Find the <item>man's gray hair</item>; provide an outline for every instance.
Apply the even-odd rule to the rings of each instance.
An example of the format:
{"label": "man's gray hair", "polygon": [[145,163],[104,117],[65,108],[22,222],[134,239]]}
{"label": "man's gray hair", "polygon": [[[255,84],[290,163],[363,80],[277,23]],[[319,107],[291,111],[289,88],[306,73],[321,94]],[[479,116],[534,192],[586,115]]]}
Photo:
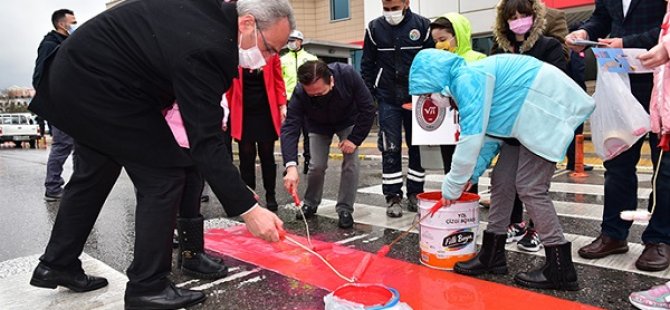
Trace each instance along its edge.
{"label": "man's gray hair", "polygon": [[237,8],[238,16],[249,14],[255,17],[257,23],[257,27],[261,30],[266,30],[280,20],[280,19],[287,18],[290,26],[291,31],[297,28],[293,10],[288,0],[237,0]]}

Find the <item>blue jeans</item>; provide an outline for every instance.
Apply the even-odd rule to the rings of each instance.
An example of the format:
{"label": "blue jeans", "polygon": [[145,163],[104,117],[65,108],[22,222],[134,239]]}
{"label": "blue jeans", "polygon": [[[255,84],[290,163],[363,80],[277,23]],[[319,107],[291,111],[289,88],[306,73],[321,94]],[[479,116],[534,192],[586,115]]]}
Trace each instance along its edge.
{"label": "blue jeans", "polygon": [[52,143],[47,163],[47,173],[45,181],[46,194],[51,195],[59,195],[63,190],[63,186],[65,183],[61,175],[63,170],[63,166],[68,157],[73,152],[74,141],[70,136],[54,127],[51,127]]}
{"label": "blue jeans", "polygon": [[[640,151],[645,139],[641,139],[633,147],[611,160],[605,162],[605,195],[602,228],[603,234],[618,240],[626,240],[632,222],[621,220],[619,216],[621,211],[628,210],[636,210],[638,202],[637,198],[638,182],[635,167],[640,158]],[[670,153],[664,153],[656,183],[656,209],[650,221],[642,235],[642,240],[645,244],[650,243],[663,243],[670,244]],[[651,148],[651,153],[655,171],[657,167],[660,151],[657,145],[659,140],[656,134],[650,134],[649,141]],[[649,200],[649,211],[653,203],[653,192]]]}
{"label": "blue jeans", "polygon": [[405,141],[409,148],[409,164],[406,183],[407,193],[409,195],[423,193],[425,178],[425,171],[421,166],[420,152],[418,146],[412,146],[411,140],[412,130],[412,111],[404,109],[402,107],[389,104],[383,102],[379,102],[379,115],[380,133],[378,139],[378,148],[382,153],[383,181],[382,190],[388,202],[392,197],[403,196],[402,187],[403,180],[402,175],[402,129],[404,126],[405,132]]}

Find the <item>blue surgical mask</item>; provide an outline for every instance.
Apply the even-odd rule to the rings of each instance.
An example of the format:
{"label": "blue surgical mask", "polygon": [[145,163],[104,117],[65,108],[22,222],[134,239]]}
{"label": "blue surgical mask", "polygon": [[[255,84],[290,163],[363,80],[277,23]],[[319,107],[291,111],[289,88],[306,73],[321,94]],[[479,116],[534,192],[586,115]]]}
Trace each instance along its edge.
{"label": "blue surgical mask", "polygon": [[70,24],[69,26],[68,24],[67,31],[70,36],[71,35],[75,32],[78,27],[78,24]]}

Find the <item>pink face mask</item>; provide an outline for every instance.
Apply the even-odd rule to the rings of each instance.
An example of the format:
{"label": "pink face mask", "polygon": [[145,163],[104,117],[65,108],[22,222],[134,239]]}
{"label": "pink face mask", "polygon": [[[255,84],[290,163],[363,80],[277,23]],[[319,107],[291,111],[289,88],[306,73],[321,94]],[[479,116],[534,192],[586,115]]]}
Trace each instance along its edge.
{"label": "pink face mask", "polygon": [[532,16],[528,16],[526,17],[521,18],[514,20],[508,20],[509,27],[511,31],[518,35],[523,35],[527,33],[531,28],[533,24],[533,18]]}

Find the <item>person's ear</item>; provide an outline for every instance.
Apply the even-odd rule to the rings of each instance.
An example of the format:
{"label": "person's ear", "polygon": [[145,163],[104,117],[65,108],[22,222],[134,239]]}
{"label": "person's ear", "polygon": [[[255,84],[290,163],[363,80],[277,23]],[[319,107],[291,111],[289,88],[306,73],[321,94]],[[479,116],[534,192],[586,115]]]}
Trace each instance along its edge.
{"label": "person's ear", "polygon": [[238,17],[238,28],[240,33],[244,34],[248,34],[254,31],[255,29],[256,22],[255,21],[255,17],[249,14],[248,14]]}

